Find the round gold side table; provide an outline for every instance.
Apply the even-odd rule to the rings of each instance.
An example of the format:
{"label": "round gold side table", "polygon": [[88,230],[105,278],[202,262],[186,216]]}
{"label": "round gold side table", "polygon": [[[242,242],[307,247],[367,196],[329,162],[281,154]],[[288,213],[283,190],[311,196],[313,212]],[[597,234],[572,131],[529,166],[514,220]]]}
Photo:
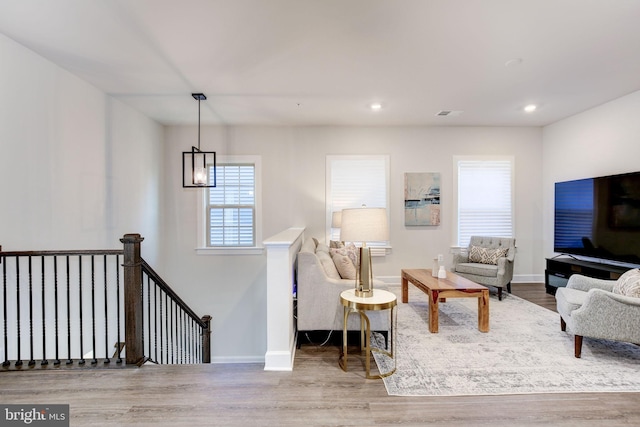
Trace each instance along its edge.
{"label": "round gold side table", "polygon": [[[396,295],[386,290],[376,289],[373,290],[373,295],[369,297],[359,297],[355,295],[355,289],[351,289],[342,292],[340,296],[341,303],[344,307],[343,340],[343,347],[339,362],[342,369],[347,372],[347,324],[348,316],[352,313],[358,313],[360,316],[361,336],[360,345],[365,357],[366,378],[371,379],[378,379],[386,377],[393,374],[396,370],[396,362],[394,349],[395,345],[395,333],[397,321],[397,300]],[[365,311],[378,311],[380,310],[390,310],[390,332],[387,339],[387,349],[372,347],[370,343],[370,322]],[[381,353],[393,359],[394,365],[392,370],[378,375],[371,375],[370,370],[370,359],[372,351]]]}

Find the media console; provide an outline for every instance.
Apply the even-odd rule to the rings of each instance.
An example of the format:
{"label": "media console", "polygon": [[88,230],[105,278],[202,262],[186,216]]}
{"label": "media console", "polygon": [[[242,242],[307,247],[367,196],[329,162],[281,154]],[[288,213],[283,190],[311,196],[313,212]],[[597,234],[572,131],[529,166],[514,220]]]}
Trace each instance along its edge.
{"label": "media console", "polygon": [[611,280],[616,280],[630,267],[625,267],[602,263],[585,261],[567,257],[546,258],[545,281],[545,287],[548,294],[555,295],[557,288],[566,286],[570,276],[574,274],[579,274],[590,277]]}

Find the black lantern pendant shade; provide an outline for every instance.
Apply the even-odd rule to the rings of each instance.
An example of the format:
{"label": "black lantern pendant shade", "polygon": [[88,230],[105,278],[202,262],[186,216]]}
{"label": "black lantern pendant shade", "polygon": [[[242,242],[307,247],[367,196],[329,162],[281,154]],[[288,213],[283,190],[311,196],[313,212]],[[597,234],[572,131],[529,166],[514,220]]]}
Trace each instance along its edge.
{"label": "black lantern pendant shade", "polygon": [[[216,187],[216,152],[208,152],[200,150],[200,102],[207,99],[203,93],[192,93],[192,97],[198,101],[198,147],[192,146],[192,151],[182,152],[182,156],[183,188],[209,188]],[[210,174],[210,168],[212,169]]]}

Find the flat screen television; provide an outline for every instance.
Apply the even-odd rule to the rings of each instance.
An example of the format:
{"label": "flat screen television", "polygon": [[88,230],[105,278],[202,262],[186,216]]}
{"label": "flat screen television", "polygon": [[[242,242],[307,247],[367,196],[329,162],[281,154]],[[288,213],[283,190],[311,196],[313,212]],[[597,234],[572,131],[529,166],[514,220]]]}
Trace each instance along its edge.
{"label": "flat screen television", "polygon": [[633,264],[640,264],[640,172],[560,182],[555,183],[554,252],[576,255]]}

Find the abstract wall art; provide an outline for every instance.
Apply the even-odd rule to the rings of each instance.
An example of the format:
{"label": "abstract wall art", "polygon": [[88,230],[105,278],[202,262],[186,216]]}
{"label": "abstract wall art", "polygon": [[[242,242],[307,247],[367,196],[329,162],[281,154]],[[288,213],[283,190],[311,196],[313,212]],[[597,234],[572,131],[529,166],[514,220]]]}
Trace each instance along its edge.
{"label": "abstract wall art", "polygon": [[440,173],[430,172],[432,173],[405,173],[404,182],[405,226],[436,226],[440,224]]}

